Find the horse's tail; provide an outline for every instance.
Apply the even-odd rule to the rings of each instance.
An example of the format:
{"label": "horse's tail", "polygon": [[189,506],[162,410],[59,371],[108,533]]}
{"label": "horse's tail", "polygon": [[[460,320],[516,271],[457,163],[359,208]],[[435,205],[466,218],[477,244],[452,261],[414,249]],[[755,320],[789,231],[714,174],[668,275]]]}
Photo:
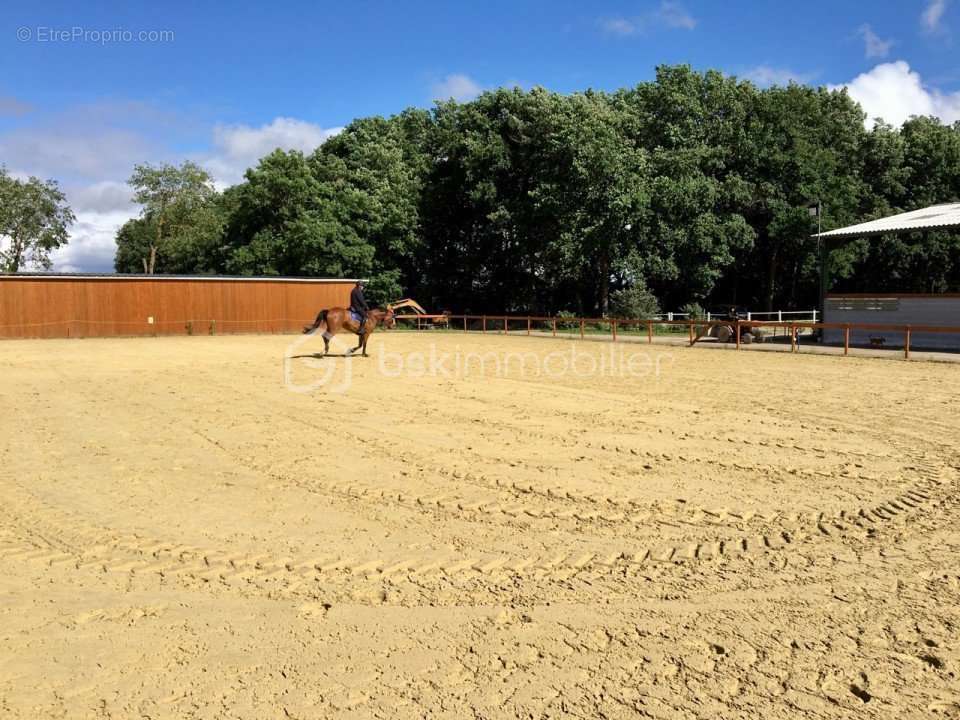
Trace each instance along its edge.
{"label": "horse's tail", "polygon": [[327,318],[328,310],[323,308],[317,316],[313,324],[305,327],[303,330],[304,333],[310,333],[318,329],[322,324],[325,331],[327,327]]}

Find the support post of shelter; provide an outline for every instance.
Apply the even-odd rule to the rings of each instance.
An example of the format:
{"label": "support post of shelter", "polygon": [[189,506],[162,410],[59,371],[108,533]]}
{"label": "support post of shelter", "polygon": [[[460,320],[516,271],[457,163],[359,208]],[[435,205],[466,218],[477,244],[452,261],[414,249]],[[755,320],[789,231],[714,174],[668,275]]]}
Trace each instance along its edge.
{"label": "support post of shelter", "polygon": [[818,235],[819,275],[819,301],[818,306],[820,320],[826,319],[825,308],[827,290],[829,286],[829,276],[830,272],[829,263],[830,256],[828,248],[828,242]]}

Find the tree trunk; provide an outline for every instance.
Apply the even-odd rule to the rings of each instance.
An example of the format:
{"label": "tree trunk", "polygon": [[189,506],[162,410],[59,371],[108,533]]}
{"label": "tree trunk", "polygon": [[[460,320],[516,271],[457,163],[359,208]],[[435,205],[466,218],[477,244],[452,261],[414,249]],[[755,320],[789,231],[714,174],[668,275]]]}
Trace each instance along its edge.
{"label": "tree trunk", "polygon": [[772,311],[773,307],[776,289],[776,276],[778,256],[778,249],[775,245],[771,251],[769,258],[767,277],[767,282],[765,304],[764,310],[768,311]]}
{"label": "tree trunk", "polygon": [[12,243],[10,261],[7,270],[8,272],[17,273],[22,262],[23,244],[19,239],[13,239]]}
{"label": "tree trunk", "polygon": [[602,318],[607,315],[609,310],[610,259],[608,251],[603,251],[599,260],[599,271],[600,275],[599,296],[600,314]]}
{"label": "tree trunk", "polygon": [[795,309],[797,306],[797,299],[799,279],[800,269],[800,261],[796,260],[793,265],[793,268],[791,280],[791,285],[788,303],[788,309]]}

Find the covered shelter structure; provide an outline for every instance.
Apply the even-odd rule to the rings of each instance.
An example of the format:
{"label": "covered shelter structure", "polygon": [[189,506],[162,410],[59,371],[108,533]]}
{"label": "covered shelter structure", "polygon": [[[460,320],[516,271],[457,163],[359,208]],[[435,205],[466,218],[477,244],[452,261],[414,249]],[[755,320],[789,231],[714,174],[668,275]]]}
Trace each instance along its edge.
{"label": "covered shelter structure", "polygon": [[[820,244],[821,309],[824,322],[829,323],[917,325],[924,326],[960,326],[960,294],[950,293],[924,295],[879,293],[835,294],[828,293],[830,281],[829,250],[846,241],[889,234],[903,234],[929,231],[960,230],[960,202],[940,204],[815,234]],[[916,345],[948,349],[960,350],[960,336],[929,333],[914,335]],[[859,344],[877,340],[876,333],[853,332],[852,341]],[[840,342],[841,331],[826,329],[824,333],[824,343]]]}

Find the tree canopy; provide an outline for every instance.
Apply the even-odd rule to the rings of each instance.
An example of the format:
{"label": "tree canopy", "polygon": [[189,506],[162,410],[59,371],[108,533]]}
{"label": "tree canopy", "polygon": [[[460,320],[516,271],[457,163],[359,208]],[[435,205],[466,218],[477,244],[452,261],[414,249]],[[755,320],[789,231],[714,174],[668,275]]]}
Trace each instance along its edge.
{"label": "tree canopy", "polygon": [[[244,181],[219,195],[201,169],[139,166],[131,179],[145,213],[120,229],[116,268],[135,271],[150,247],[156,248],[158,271],[369,277],[371,294],[381,302],[409,293],[431,308],[456,310],[606,313],[623,306],[624,298],[648,298],[668,309],[684,305],[813,306],[818,296],[816,220],[808,211],[810,204],[823,203],[823,229],[960,198],[960,123],[948,127],[933,117],[916,117],[896,129],[880,122],[867,130],[863,111],[844,91],[798,85],[766,88],[714,71],[699,73],[686,66],[659,67],[654,80],[612,93],[593,91],[561,94],[542,89],[501,88],[467,102],[441,101],[431,111],[411,109],[394,116],[359,118],[310,154],[276,150],[247,171]],[[956,234],[932,233],[917,239],[886,237],[851,243],[832,251],[836,286],[845,290],[960,290],[960,242]]]}
{"label": "tree canopy", "polygon": [[64,196],[55,181],[42,181],[34,176],[22,181],[10,176],[4,167],[0,166],[0,239],[5,239],[0,245],[0,272],[17,272],[26,267],[51,268],[50,252],[68,243],[68,228],[76,219]]}

